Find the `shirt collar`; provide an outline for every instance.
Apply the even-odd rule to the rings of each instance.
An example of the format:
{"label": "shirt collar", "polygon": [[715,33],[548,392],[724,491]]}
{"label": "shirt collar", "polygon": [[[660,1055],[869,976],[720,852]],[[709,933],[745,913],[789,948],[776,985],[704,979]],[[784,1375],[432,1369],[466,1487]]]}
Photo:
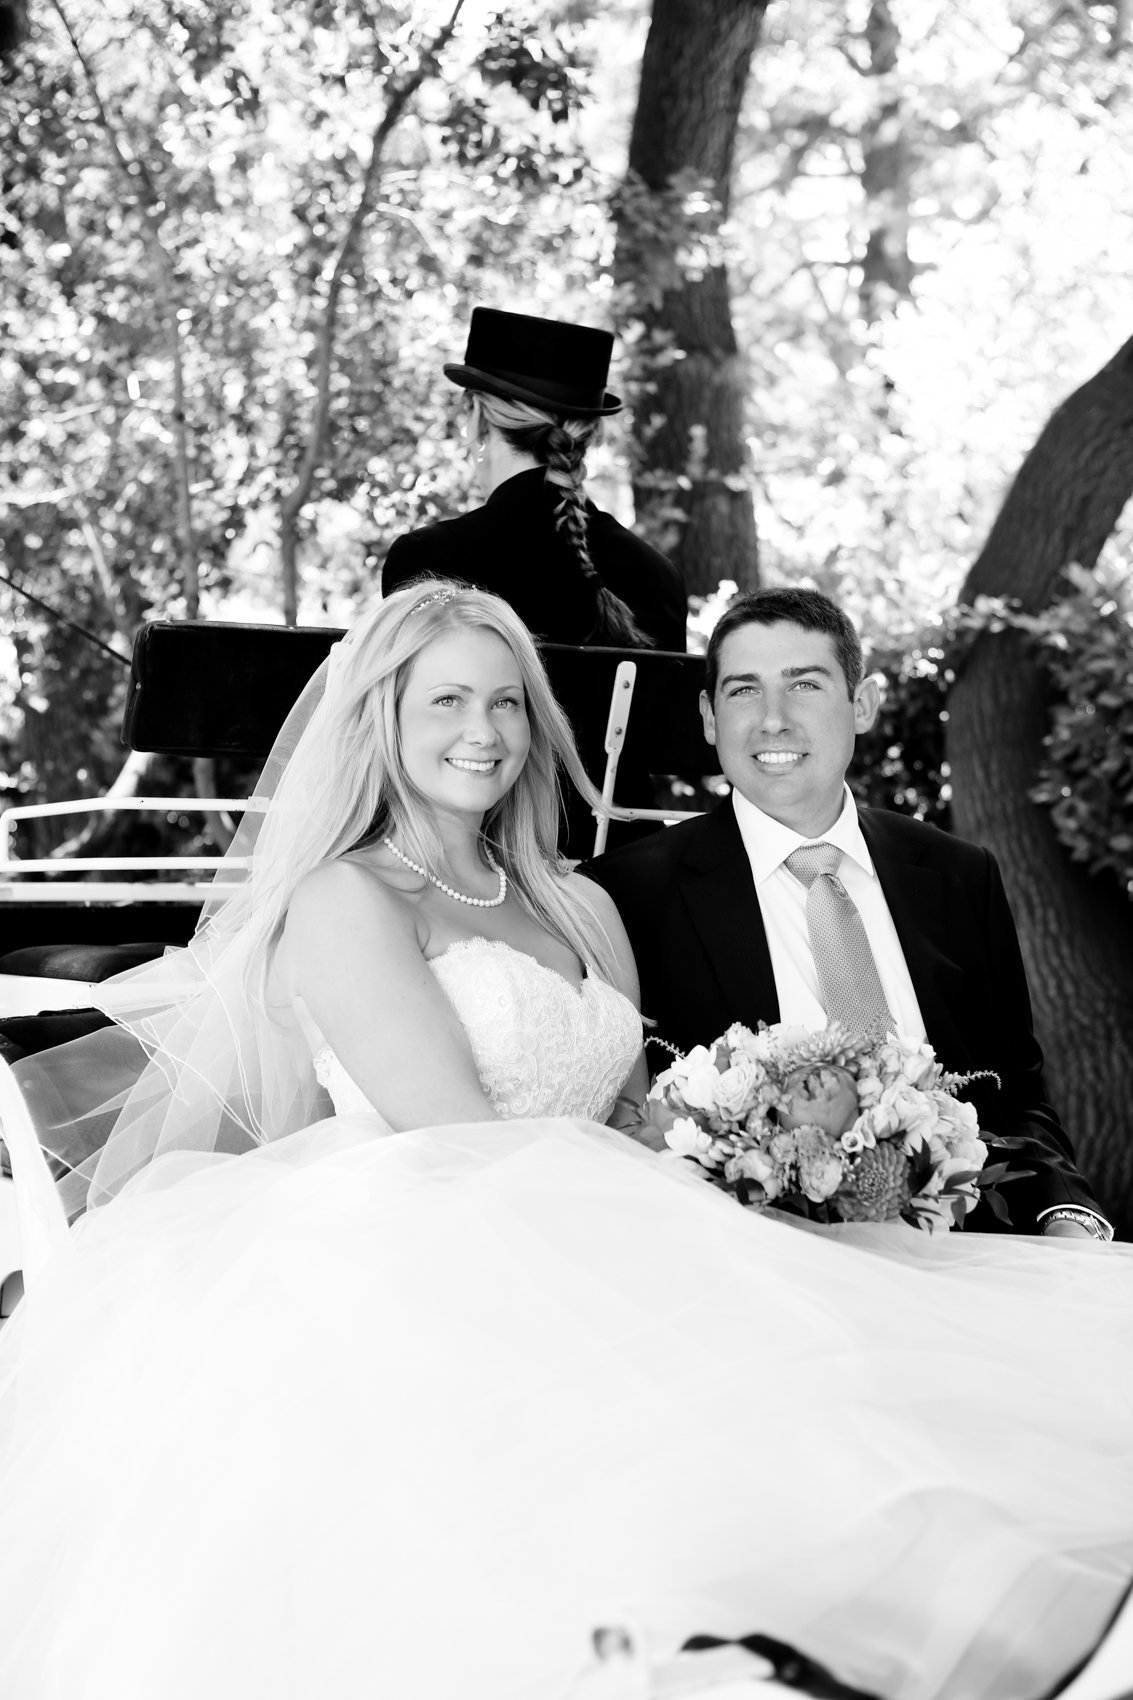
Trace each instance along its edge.
{"label": "shirt collar", "polygon": [[852,860],[870,877],[875,877],[873,865],[862,832],[855,803],[848,786],[844,786],[843,808],[835,824],[818,839],[804,837],[763,812],[733,787],[732,802],[737,822],[757,887],[774,873],[788,855],[801,846],[820,842],[833,844]]}

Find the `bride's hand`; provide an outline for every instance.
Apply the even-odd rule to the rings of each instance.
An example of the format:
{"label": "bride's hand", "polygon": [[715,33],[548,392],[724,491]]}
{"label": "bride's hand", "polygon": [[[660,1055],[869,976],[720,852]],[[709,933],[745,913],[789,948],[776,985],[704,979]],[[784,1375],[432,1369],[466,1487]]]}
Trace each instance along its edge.
{"label": "bride's hand", "polygon": [[654,1151],[664,1150],[667,1146],[663,1134],[644,1117],[644,1102],[629,1094],[624,1094],[618,1097],[606,1124]]}

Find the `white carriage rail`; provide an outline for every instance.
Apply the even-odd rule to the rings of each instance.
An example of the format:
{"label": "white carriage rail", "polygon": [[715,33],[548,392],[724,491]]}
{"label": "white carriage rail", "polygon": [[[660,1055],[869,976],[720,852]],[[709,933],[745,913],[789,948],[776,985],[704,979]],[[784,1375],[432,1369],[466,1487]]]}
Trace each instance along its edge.
{"label": "white carriage rail", "polygon": [[[130,902],[183,902],[199,900],[203,893],[227,895],[238,887],[199,879],[183,885],[170,882],[83,882],[64,877],[80,873],[180,871],[215,875],[223,857],[187,855],[17,858],[12,853],[13,831],[18,821],[84,813],[123,810],[169,813],[265,810],[263,799],[106,797],[32,805],[15,805],[0,811],[0,902],[112,904]],[[615,802],[618,763],[625,741],[638,670],[634,661],[621,661],[616,668],[604,745],[607,759],[601,789],[602,807],[594,810],[596,827],[593,856],[604,852],[610,820],[671,822],[688,818],[693,811],[628,807]],[[45,874],[55,877],[46,882],[22,884],[22,875]],[[226,865],[231,870],[247,868],[247,858],[229,858]]]}
{"label": "white carriage rail", "polygon": [[619,760],[625,741],[636,681],[637,667],[633,661],[623,661],[618,664],[611,693],[610,708],[604,744],[607,760],[601,789],[602,811],[593,810],[597,822],[593,855],[598,857],[605,849],[610,819],[628,823],[639,820],[655,820],[668,823],[689,818],[698,811],[663,810],[622,806],[616,803],[614,797]]}
{"label": "white carriage rail", "polygon": [[[156,856],[18,857],[13,854],[13,834],[20,820],[117,811],[212,814],[219,811],[262,812],[267,804],[261,799],[237,798],[133,797],[106,797],[12,806],[0,811],[0,902],[56,904],[63,902],[106,905],[131,902],[174,903],[200,901],[203,896],[227,895],[239,888],[234,884],[203,877],[185,882],[146,880],[86,882],[69,877],[79,873],[150,873],[173,870],[212,876],[222,866],[223,856],[160,855]],[[225,866],[234,870],[248,867],[248,858],[230,858]],[[53,878],[24,883],[24,876],[49,874]]]}

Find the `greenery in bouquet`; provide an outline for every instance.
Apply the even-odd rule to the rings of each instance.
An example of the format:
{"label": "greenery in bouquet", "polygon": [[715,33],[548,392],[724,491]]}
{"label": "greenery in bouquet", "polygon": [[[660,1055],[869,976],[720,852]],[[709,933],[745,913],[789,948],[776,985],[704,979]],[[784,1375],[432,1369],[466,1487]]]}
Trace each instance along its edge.
{"label": "greenery in bouquet", "polygon": [[902,1221],[931,1232],[961,1225],[984,1193],[1001,1216],[1006,1212],[994,1186],[1006,1174],[1006,1164],[988,1164],[988,1144],[982,1139],[975,1108],[956,1094],[972,1077],[946,1074],[928,1044],[913,1044],[892,1034],[882,1040],[851,1036],[836,1024],[820,1031],[761,1023],[757,1032],[737,1023],[710,1046],[697,1046],[658,1076],[645,1103],[646,1121],[661,1132],[670,1150],[699,1164],[712,1181],[754,1208],[772,1205],[825,1222]]}

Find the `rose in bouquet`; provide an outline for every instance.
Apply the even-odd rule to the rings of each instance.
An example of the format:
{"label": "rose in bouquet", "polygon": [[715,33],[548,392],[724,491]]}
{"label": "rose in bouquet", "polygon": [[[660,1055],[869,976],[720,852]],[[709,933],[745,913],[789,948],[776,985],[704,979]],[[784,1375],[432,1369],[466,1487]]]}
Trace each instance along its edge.
{"label": "rose in bouquet", "polygon": [[817,1031],[761,1023],[757,1032],[736,1023],[709,1047],[697,1046],[658,1076],[645,1103],[646,1121],[661,1131],[669,1149],[698,1163],[714,1181],[754,1208],[771,1204],[823,1221],[902,1221],[930,1231],[961,1223],[985,1191],[1003,1215],[1002,1201],[991,1189],[1005,1174],[1005,1164],[990,1165],[974,1108],[955,1094],[972,1076],[946,1075],[928,1044],[913,1044],[893,1035],[882,1040],[853,1037],[836,1025]]}

